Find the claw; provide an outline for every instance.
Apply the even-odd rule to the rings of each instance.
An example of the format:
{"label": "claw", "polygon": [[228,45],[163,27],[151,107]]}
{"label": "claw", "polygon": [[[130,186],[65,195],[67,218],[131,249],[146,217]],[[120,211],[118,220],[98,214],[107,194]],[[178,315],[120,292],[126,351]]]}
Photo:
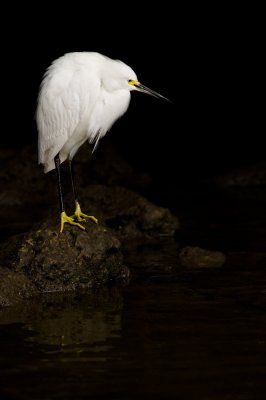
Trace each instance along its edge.
{"label": "claw", "polygon": [[76,203],[76,207],[74,215],[71,216],[71,217],[74,221],[75,219],[80,222],[82,222],[86,221],[86,218],[92,219],[97,225],[98,221],[94,216],[90,216],[82,212],[80,206],[78,202],[76,200],[75,205]]}
{"label": "claw", "polygon": [[73,217],[70,217],[66,215],[65,211],[64,210],[61,214],[61,222],[60,233],[62,233],[64,228],[64,224],[67,223],[72,224],[70,225],[75,225],[77,226],[83,230],[85,230],[85,227],[78,223],[74,221]]}

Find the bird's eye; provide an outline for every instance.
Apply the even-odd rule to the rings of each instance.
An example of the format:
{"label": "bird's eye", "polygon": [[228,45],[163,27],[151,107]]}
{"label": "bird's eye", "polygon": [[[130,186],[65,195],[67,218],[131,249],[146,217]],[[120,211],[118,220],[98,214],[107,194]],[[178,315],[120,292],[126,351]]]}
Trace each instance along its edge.
{"label": "bird's eye", "polygon": [[135,86],[137,86],[135,85],[139,83],[137,81],[133,79],[129,79],[128,82],[129,85]]}

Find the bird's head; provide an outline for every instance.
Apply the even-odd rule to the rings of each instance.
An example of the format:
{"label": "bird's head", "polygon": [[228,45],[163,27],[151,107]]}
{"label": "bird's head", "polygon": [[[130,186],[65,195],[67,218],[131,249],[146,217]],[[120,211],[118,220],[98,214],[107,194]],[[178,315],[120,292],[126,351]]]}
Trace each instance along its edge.
{"label": "bird's head", "polygon": [[137,90],[137,91],[151,95],[157,98],[163,99],[169,102],[171,102],[170,100],[156,92],[140,83],[138,80],[133,79],[129,79],[128,82],[129,87],[130,85],[130,90]]}
{"label": "bird's head", "polygon": [[136,74],[131,67],[119,60],[111,60],[115,62],[112,65],[113,69],[109,69],[108,80],[107,85],[112,87],[112,89],[125,89],[131,91],[137,91],[151,95],[157,98],[163,99],[169,102],[171,102],[170,100],[149,88],[145,86],[139,82]]}

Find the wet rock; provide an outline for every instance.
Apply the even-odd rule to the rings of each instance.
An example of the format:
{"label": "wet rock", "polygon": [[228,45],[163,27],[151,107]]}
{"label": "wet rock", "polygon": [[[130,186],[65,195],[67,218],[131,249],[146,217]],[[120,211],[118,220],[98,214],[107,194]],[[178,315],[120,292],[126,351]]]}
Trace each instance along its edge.
{"label": "wet rock", "polygon": [[[0,172],[0,183],[3,190],[0,199],[0,217],[2,224],[0,255],[0,264],[5,270],[3,282],[6,289],[0,288],[1,304],[12,304],[8,292],[13,293],[14,299],[40,292],[63,292],[85,290],[96,286],[105,285],[112,281],[124,281],[128,279],[129,271],[123,264],[121,245],[125,248],[133,239],[144,240],[156,240],[162,237],[173,236],[179,225],[177,218],[171,214],[169,210],[156,206],[143,197],[128,189],[117,185],[122,184],[128,186],[134,181],[133,187],[144,186],[148,182],[144,175],[137,174],[133,180],[134,170],[109,149],[106,156],[99,152],[99,161],[95,168],[90,163],[88,149],[83,149],[77,156],[77,166],[76,171],[81,205],[83,212],[97,217],[99,221],[98,226],[88,221],[86,233],[74,226],[66,226],[62,235],[59,234],[59,221],[56,172],[45,174],[37,163],[37,149],[32,147],[21,149],[4,150],[0,154],[4,167]],[[68,214],[72,214],[74,203],[66,163],[62,167],[62,179],[66,210]],[[105,164],[101,166],[101,160],[105,160]],[[91,184],[99,181],[104,184]],[[110,167],[110,157],[113,161]]]}
{"label": "wet rock", "polygon": [[186,246],[180,251],[179,256],[182,265],[189,268],[218,268],[222,266],[226,261],[226,256],[222,252],[209,250],[198,247],[192,247]]}
{"label": "wet rock", "polygon": [[124,243],[133,238],[146,237],[154,237],[173,236],[175,232],[179,227],[179,221],[168,209],[159,207],[155,205],[136,193],[121,187],[111,187],[100,185],[92,185],[83,190],[82,195],[84,204],[92,205],[92,210],[95,215],[99,216],[99,220],[114,231]]}
{"label": "wet rock", "polygon": [[30,280],[30,279],[23,274],[8,270],[5,268],[0,268],[0,306],[10,306],[18,303],[22,300],[31,298],[32,296],[37,295],[38,291],[34,284]]}
{"label": "wet rock", "polygon": [[[126,281],[129,276],[128,268],[121,263],[123,261],[120,242],[109,230],[101,226],[91,224],[89,231],[82,231],[76,227],[70,226],[66,227],[63,234],[58,234],[58,227],[53,225],[52,221],[48,221],[38,229],[12,239],[12,244],[2,245],[2,259],[4,259],[8,268],[12,271],[24,276],[34,285],[36,289],[42,292],[61,292],[88,289],[96,286],[100,286],[115,281]],[[13,288],[13,282],[11,278],[8,286],[15,290],[17,286],[16,281]]]}

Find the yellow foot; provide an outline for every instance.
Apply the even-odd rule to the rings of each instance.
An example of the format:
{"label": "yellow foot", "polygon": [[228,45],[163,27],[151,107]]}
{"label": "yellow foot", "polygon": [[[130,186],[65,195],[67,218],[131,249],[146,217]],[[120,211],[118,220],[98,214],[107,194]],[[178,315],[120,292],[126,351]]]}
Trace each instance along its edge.
{"label": "yellow foot", "polygon": [[64,210],[61,214],[61,222],[60,233],[62,233],[64,228],[64,224],[67,223],[72,225],[76,225],[77,226],[83,230],[85,230],[85,227],[78,223],[74,221],[73,217],[70,217],[66,215],[65,211]]}
{"label": "yellow foot", "polygon": [[98,221],[94,216],[90,216],[86,214],[84,214],[81,210],[79,203],[76,200],[75,205],[76,203],[76,207],[74,215],[71,216],[71,217],[74,221],[75,219],[80,222],[85,221],[86,221],[86,218],[92,219],[97,225]]}

